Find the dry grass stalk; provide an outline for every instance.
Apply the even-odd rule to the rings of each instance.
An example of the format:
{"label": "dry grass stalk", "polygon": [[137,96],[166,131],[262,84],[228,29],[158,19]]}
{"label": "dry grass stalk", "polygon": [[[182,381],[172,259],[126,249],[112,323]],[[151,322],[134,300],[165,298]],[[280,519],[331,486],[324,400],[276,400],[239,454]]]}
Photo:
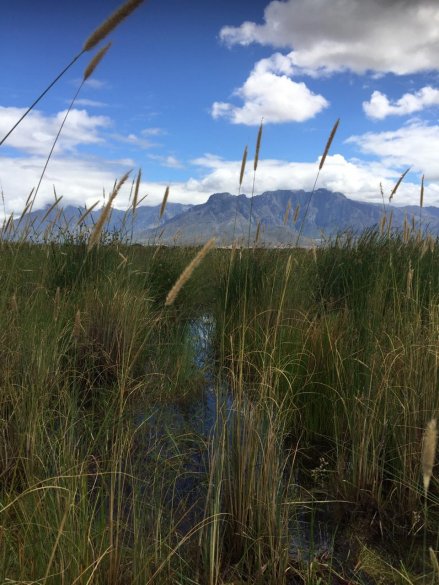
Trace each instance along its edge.
{"label": "dry grass stalk", "polygon": [[80,336],[82,328],[81,319],[81,312],[79,308],[75,314],[75,318],[73,328],[72,335],[75,340],[78,340]]}
{"label": "dry grass stalk", "polygon": [[13,212],[12,212],[2,230],[2,232],[5,236],[8,232],[9,229],[11,232],[14,225],[13,217],[14,218]]}
{"label": "dry grass stalk", "polygon": [[243,180],[246,164],[247,159],[248,149],[247,145],[246,145],[243,153],[241,165],[239,181],[239,185],[240,189],[243,181]]}
{"label": "dry grass stalk", "polygon": [[283,224],[286,225],[288,221],[289,216],[291,208],[291,200],[289,200],[287,206],[287,207],[284,214],[283,220]]}
{"label": "dry grass stalk", "polygon": [[35,188],[32,188],[29,194],[25,204],[25,207],[30,203],[32,196],[34,192]]}
{"label": "dry grass stalk", "polygon": [[53,210],[59,203],[63,197],[64,196],[61,196],[57,199],[56,199],[54,203],[49,208],[43,217],[40,222],[40,225],[44,223],[44,222]]}
{"label": "dry grass stalk", "polygon": [[409,171],[410,171],[411,167],[410,167],[406,169],[399,178],[397,182],[393,188],[390,194],[389,199],[389,203],[393,198],[393,197],[400,185],[403,180]]}
{"label": "dry grass stalk", "polygon": [[432,475],[433,475],[433,468],[435,459],[437,440],[437,430],[436,419],[432,418],[428,423],[424,433],[421,460],[423,478],[424,494],[427,496],[428,491]]}
{"label": "dry grass stalk", "polygon": [[161,219],[165,211],[169,194],[169,186],[167,186],[165,191],[161,206],[159,215],[159,219]]}
{"label": "dry grass stalk", "polygon": [[10,310],[15,313],[18,313],[18,305],[16,296],[15,291],[12,295],[10,302]]}
{"label": "dry grass stalk", "polygon": [[260,234],[261,223],[262,222],[258,221],[256,232],[254,244],[257,245],[257,244],[259,240]]}
{"label": "dry grass stalk", "polygon": [[187,282],[195,269],[201,262],[205,257],[210,250],[215,244],[215,237],[206,242],[206,243],[192,260],[183,271],[177,280],[168,294],[165,303],[166,307],[172,305],[176,299],[181,289]]}
{"label": "dry grass stalk", "polygon": [[111,210],[112,204],[120,189],[127,179],[131,171],[129,171],[122,177],[116,185],[110,197],[95,226],[93,231],[90,236],[88,246],[88,251],[90,251],[93,247],[99,243],[100,237],[104,226],[110,214]]}
{"label": "dry grass stalk", "polygon": [[404,243],[408,243],[409,240],[410,230],[407,217],[406,213],[404,217],[403,232],[403,241]]}
{"label": "dry grass stalk", "polygon": [[340,118],[338,118],[332,129],[326,144],[319,166],[319,171],[322,169],[334,138],[340,122]]}
{"label": "dry grass stalk", "polygon": [[231,249],[230,262],[230,267],[231,267],[233,263],[235,258],[238,245],[238,243],[236,239],[234,239],[232,245]]}
{"label": "dry grass stalk", "polygon": [[59,285],[56,289],[54,300],[54,318],[55,322],[57,322],[59,315],[61,303],[61,294]]}
{"label": "dry grass stalk", "polygon": [[138,198],[140,185],[142,172],[140,168],[137,176],[136,183],[134,193],[132,208],[133,208],[133,215],[136,211],[136,210],[138,203]]}
{"label": "dry grass stalk", "polygon": [[109,49],[111,45],[111,42],[105,46],[93,57],[88,65],[85,70],[83,76],[83,83],[90,77]]}
{"label": "dry grass stalk", "polygon": [[437,578],[439,579],[439,564],[436,553],[431,546],[430,548],[429,546],[429,551],[430,561],[434,572]]}
{"label": "dry grass stalk", "polygon": [[387,218],[386,214],[383,214],[381,218],[379,226],[381,236],[382,234],[383,236],[384,232],[385,226]]}
{"label": "dry grass stalk", "polygon": [[117,268],[118,269],[122,268],[121,267],[126,265],[128,261],[128,257],[124,256],[119,250],[118,254],[121,258],[122,259]]}
{"label": "dry grass stalk", "polygon": [[412,298],[412,285],[414,272],[414,268],[412,267],[411,260],[409,260],[409,266],[407,274],[406,289],[407,298],[409,299]]}
{"label": "dry grass stalk", "polygon": [[137,208],[143,200],[148,196],[148,192],[147,194],[145,194],[142,198],[138,200],[137,204]]}
{"label": "dry grass stalk", "polygon": [[254,163],[254,172],[256,172],[258,164],[261,142],[263,126],[263,122],[261,121],[257,137],[255,154]]}
{"label": "dry grass stalk", "polygon": [[389,216],[387,224],[387,236],[390,237],[393,220],[393,209],[392,209]]}
{"label": "dry grass stalk", "polygon": [[107,18],[87,39],[83,46],[83,51],[89,51],[102,41],[109,34],[126,18],[137,8],[142,4],[143,0],[128,0]]}
{"label": "dry grass stalk", "polygon": [[300,205],[299,202],[296,206],[294,213],[293,220],[294,225],[297,222],[300,210]]}
{"label": "dry grass stalk", "polygon": [[421,183],[420,196],[420,206],[421,210],[423,208],[424,198],[424,175],[422,175]]}
{"label": "dry grass stalk", "polygon": [[78,227],[81,223],[85,222],[84,221],[93,210],[98,205],[99,201],[96,201],[90,208],[86,209],[86,210],[81,216],[77,222],[75,227]]}

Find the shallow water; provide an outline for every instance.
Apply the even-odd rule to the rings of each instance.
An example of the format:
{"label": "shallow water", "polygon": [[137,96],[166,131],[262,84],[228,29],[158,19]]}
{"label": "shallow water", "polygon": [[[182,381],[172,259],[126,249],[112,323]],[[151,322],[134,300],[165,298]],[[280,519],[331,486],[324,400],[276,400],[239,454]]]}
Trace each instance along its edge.
{"label": "shallow water", "polygon": [[[172,492],[168,503],[173,509],[182,503],[192,511],[181,524],[182,531],[189,531],[203,516],[208,484],[208,449],[214,439],[216,428],[221,429],[226,421],[230,422],[238,413],[230,389],[226,387],[220,388],[216,382],[215,359],[213,344],[215,333],[215,322],[213,316],[206,314],[188,323],[188,341],[193,351],[193,364],[202,375],[204,382],[201,392],[196,398],[190,401],[161,404],[148,412],[139,408],[134,417],[135,424],[144,429],[142,435],[147,452],[160,453],[160,457],[164,460],[181,456],[181,471],[173,481]],[[290,554],[293,558],[306,560],[332,553],[334,547],[328,527],[320,511],[307,505],[294,505],[290,523]],[[147,456],[144,462],[145,468],[149,468],[150,462]]]}

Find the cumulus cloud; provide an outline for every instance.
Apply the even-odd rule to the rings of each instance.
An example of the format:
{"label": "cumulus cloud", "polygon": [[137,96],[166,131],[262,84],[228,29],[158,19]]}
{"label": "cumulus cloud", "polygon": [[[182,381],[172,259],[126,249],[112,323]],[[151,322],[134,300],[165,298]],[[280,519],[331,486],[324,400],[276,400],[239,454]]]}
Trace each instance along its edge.
{"label": "cumulus cloud", "polygon": [[393,131],[369,132],[362,135],[350,137],[346,142],[356,144],[363,153],[370,154],[380,157],[384,164],[391,166],[412,166],[420,172],[425,173],[426,177],[433,181],[439,181],[439,159],[437,154],[439,150],[439,125],[430,125],[423,122],[415,122]]}
{"label": "cumulus cloud", "polygon": [[104,107],[108,106],[108,104],[104,102],[85,98],[80,98],[76,99],[75,106],[94,107]]}
{"label": "cumulus cloud", "polygon": [[367,116],[374,119],[383,119],[390,115],[396,115],[401,116],[411,114],[422,110],[427,107],[435,105],[439,105],[439,90],[428,86],[422,88],[414,93],[406,93],[401,98],[394,102],[390,101],[387,96],[378,91],[374,91],[369,102],[363,102],[363,109]]}
{"label": "cumulus cloud", "polygon": [[[97,159],[70,158],[68,159],[55,159],[49,168],[46,178],[40,189],[35,209],[53,201],[53,185],[59,195],[63,195],[63,203],[77,205],[90,204],[102,199],[102,191],[111,192],[115,179],[136,166],[132,160],[108,161]],[[317,186],[340,192],[355,200],[381,203],[380,181],[385,193],[389,194],[400,174],[400,169],[377,161],[367,161],[349,160],[339,154],[328,155]],[[237,193],[241,160],[226,160],[214,155],[206,155],[191,162],[198,168],[197,174],[184,181],[171,183],[169,201],[195,204],[205,202],[212,193],[226,191],[232,193]],[[37,183],[44,161],[43,157],[0,157],[0,185],[4,193],[7,215],[13,211],[19,214],[32,187]],[[315,179],[319,161],[307,163],[267,159],[261,159],[257,171],[255,189],[255,194],[278,189],[312,189]],[[163,182],[142,181],[140,188],[141,196],[148,195],[143,204],[154,205],[160,204],[167,184]],[[419,199],[419,184],[406,179],[398,191],[398,204],[417,204]],[[439,178],[427,183],[425,200],[428,205],[439,205]],[[129,206],[130,182],[126,182],[115,202],[116,208],[125,209]],[[248,165],[241,192],[251,194],[253,178],[252,165]]]}
{"label": "cumulus cloud", "polygon": [[214,102],[211,112],[214,119],[224,117],[235,124],[255,125],[259,124],[262,118],[268,123],[302,122],[313,117],[329,105],[328,101],[322,96],[314,93],[302,82],[295,82],[289,76],[293,71],[291,61],[286,57],[278,53],[269,58],[259,61],[243,85],[233,93],[244,102],[241,107],[228,102]]}
{"label": "cumulus cloud", "polygon": [[252,43],[293,49],[289,56],[293,65],[312,75],[349,70],[358,73],[369,71],[381,73],[392,72],[399,75],[437,69],[439,61],[439,7],[436,0],[334,0],[273,0],[266,6],[263,24],[245,22],[239,27],[226,26],[220,31],[221,40],[230,45],[238,44],[247,45]]}
{"label": "cumulus cloud", "polygon": [[156,161],[165,167],[169,168],[180,169],[185,167],[182,162],[175,157],[171,155],[166,156],[160,155],[154,155],[152,154],[148,156],[152,160]]}
{"label": "cumulus cloud", "polygon": [[[380,188],[381,182],[385,193],[390,193],[400,174],[399,170],[374,161],[366,162],[355,160],[348,160],[339,153],[327,157],[322,173],[320,174],[318,186],[343,193],[354,200],[382,203]],[[278,189],[297,189],[312,190],[319,161],[307,163],[265,159],[260,161],[257,172],[255,194]],[[208,155],[192,161],[206,170],[205,176],[197,181],[192,181],[192,187],[209,193],[224,191],[236,193],[241,161],[227,161],[212,155]],[[419,197],[419,185],[405,181],[398,190],[398,204],[417,204]],[[251,193],[254,173],[250,170],[244,177],[242,189],[244,193]],[[436,190],[436,199],[439,203],[439,183]],[[429,204],[431,204],[431,189],[429,185]]]}
{"label": "cumulus cloud", "polygon": [[[115,162],[111,164],[101,160],[85,159],[74,157],[67,158],[56,158],[51,161],[40,189],[35,204],[36,209],[53,202],[53,188],[55,187],[58,196],[62,195],[64,204],[90,204],[102,198],[103,188],[108,193],[113,187],[115,179],[123,175],[126,171],[135,166],[133,161],[128,160]],[[6,213],[20,213],[30,192],[37,184],[45,161],[44,157],[33,155],[24,157],[0,157],[0,183],[4,196]],[[123,192],[119,198],[124,198]]]}
{"label": "cumulus cloud", "polygon": [[[26,117],[5,142],[5,146],[14,148],[20,151],[32,154],[48,154],[64,117],[66,110],[53,115],[47,115],[35,110]],[[72,109],[69,115],[56,149],[57,153],[74,150],[80,144],[95,144],[101,142],[100,130],[110,125],[110,118],[103,116],[90,116],[86,110]],[[26,110],[24,108],[8,107],[0,106],[0,136],[5,135]]]}

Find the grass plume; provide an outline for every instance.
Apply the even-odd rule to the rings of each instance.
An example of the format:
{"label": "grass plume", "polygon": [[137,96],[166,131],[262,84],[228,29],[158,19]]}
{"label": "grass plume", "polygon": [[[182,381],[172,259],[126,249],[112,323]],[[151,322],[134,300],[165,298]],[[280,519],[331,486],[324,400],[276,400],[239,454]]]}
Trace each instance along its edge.
{"label": "grass plume", "polygon": [[257,137],[255,153],[254,162],[253,169],[254,167],[254,172],[256,172],[258,164],[260,151],[262,135],[263,127],[263,121],[261,121],[258,132]]}
{"label": "grass plume", "polygon": [[393,198],[401,183],[409,171],[410,171],[411,167],[409,167],[402,173],[392,190],[389,196],[389,202],[391,202]]}
{"label": "grass plume", "polygon": [[328,154],[334,138],[338,128],[340,122],[340,118],[338,118],[333,127],[329,136],[323,152],[323,153],[319,166],[319,172],[323,168],[326,158]]}
{"label": "grass plume", "polygon": [[109,198],[109,199],[100,216],[90,237],[88,245],[88,251],[90,251],[94,246],[99,244],[100,237],[104,226],[108,218],[111,211],[112,204],[122,186],[128,178],[131,171],[129,171],[121,178],[114,188],[112,193]]}
{"label": "grass plume", "polygon": [[424,491],[425,496],[427,496],[431,479],[433,474],[433,468],[435,459],[437,440],[437,426],[436,419],[432,418],[428,423],[425,430],[423,440],[421,461],[423,481]]}
{"label": "grass plume", "polygon": [[241,164],[239,180],[239,186],[240,188],[242,184],[245,171],[246,164],[247,158],[248,148],[246,144],[243,154]]}
{"label": "grass plume", "polygon": [[88,51],[92,49],[104,39],[124,20],[136,9],[142,4],[144,0],[128,0],[107,18],[86,40],[83,46],[83,51]]}
{"label": "grass plume", "polygon": [[215,243],[215,238],[212,238],[206,242],[206,243],[192,260],[186,267],[181,274],[169,292],[166,298],[165,306],[169,306],[174,303],[180,291],[190,278],[192,274],[196,267],[200,264],[207,254],[213,247]]}
{"label": "grass plume", "polygon": [[111,42],[110,42],[99,50],[96,54],[91,60],[84,72],[83,77],[83,83],[92,75],[96,68],[103,58],[111,46]]}
{"label": "grass plume", "polygon": [[169,193],[170,188],[167,185],[164,195],[160,209],[159,215],[159,219],[161,219],[165,211],[168,199]]}

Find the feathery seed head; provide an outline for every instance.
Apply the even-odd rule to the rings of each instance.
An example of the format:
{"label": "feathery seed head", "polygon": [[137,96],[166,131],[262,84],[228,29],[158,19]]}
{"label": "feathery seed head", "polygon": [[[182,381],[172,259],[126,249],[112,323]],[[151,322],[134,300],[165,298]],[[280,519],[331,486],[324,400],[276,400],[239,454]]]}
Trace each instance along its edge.
{"label": "feathery seed head", "polygon": [[166,206],[169,194],[169,186],[167,186],[165,191],[161,206],[159,215],[159,219],[161,219],[165,211]]}
{"label": "feathery seed head", "polygon": [[134,212],[135,214],[138,203],[138,197],[141,179],[142,172],[140,168],[137,176],[136,183],[134,193],[132,208],[133,206],[133,214]]}
{"label": "feathery seed head", "polygon": [[111,41],[99,51],[96,54],[92,59],[84,71],[83,78],[84,83],[92,74],[111,46]]}
{"label": "feathery seed head", "polygon": [[108,17],[87,39],[83,46],[83,51],[89,51],[102,41],[110,33],[141,4],[145,0],[128,0]]}
{"label": "feathery seed head", "polygon": [[427,495],[431,478],[433,474],[433,468],[435,459],[437,440],[437,428],[436,419],[432,418],[428,423],[424,432],[421,461],[422,469],[424,490],[425,496]]}
{"label": "feathery seed head", "polygon": [[397,182],[393,188],[390,194],[389,199],[389,203],[393,198],[393,197],[400,185],[403,180],[409,171],[410,171],[411,167],[410,167],[406,169],[399,178]]}
{"label": "feathery seed head", "polygon": [[181,289],[186,283],[189,279],[195,269],[201,262],[215,243],[215,237],[206,242],[206,243],[192,260],[183,271],[171,289],[168,294],[165,302],[165,306],[169,306],[173,304],[179,293]]}
{"label": "feathery seed head", "polygon": [[255,154],[254,163],[254,173],[257,169],[258,163],[260,150],[262,134],[263,126],[263,121],[262,119],[259,128],[257,137]]}
{"label": "feathery seed head", "polygon": [[72,335],[75,340],[78,340],[80,336],[82,327],[81,322],[81,314],[80,309],[78,309],[75,315],[75,319],[73,328]]}
{"label": "feathery seed head", "polygon": [[247,154],[248,150],[247,145],[246,145],[243,153],[241,165],[239,183],[239,187],[241,187],[243,180],[245,169],[247,158]]}
{"label": "feathery seed head", "polygon": [[113,202],[123,184],[125,183],[131,171],[129,171],[116,183],[112,193],[109,198],[108,201],[95,225],[94,229],[90,236],[88,246],[88,252],[98,243],[104,226],[110,214]]}
{"label": "feathery seed head", "polygon": [[322,169],[324,164],[330,148],[340,122],[340,118],[339,117],[333,127],[326,144],[319,166],[319,171]]}

